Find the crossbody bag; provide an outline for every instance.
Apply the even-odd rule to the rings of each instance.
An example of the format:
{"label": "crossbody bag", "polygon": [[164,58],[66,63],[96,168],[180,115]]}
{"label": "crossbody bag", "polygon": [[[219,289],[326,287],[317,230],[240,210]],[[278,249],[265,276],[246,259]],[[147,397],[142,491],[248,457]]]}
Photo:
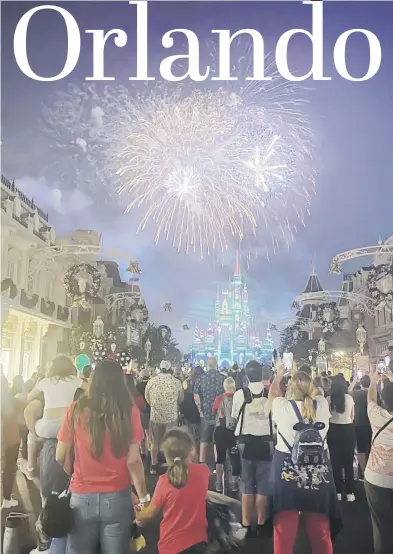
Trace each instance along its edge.
{"label": "crossbody bag", "polygon": [[[263,398],[263,391],[259,394],[254,395],[247,388],[243,388],[243,392],[245,400],[239,412],[240,420],[239,439],[239,443],[243,445],[243,450],[242,455],[243,459],[251,461],[271,461],[272,457],[273,431],[273,427],[271,413],[268,414],[269,421],[270,435],[267,441],[265,437],[252,435],[243,435],[244,419],[246,405],[252,403],[253,399]],[[247,401],[248,392],[251,396],[251,401]]]}
{"label": "crossbody bag", "polygon": [[374,445],[375,441],[380,434],[393,422],[393,417],[385,423],[375,434],[372,440],[371,447]]}

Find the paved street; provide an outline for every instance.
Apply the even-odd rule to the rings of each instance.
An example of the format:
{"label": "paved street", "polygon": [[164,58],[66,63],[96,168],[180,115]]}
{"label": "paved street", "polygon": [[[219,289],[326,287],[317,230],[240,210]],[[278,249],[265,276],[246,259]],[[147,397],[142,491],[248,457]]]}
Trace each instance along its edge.
{"label": "paved street", "polygon": [[[353,504],[342,504],[343,511],[344,529],[336,541],[334,553],[339,554],[373,554],[372,543],[371,526],[363,489],[363,485],[359,483],[357,489],[357,501]],[[34,546],[34,528],[35,514],[39,508],[39,493],[37,488],[38,482],[28,482],[22,474],[18,473],[17,478],[17,492],[16,496],[22,503],[24,508],[30,515],[31,543],[27,545],[23,554],[29,552],[31,546]],[[270,540],[251,540],[240,553],[254,554],[253,553],[273,554],[273,548]],[[159,523],[154,522],[143,530],[147,543],[146,554],[156,554]],[[306,540],[300,533],[294,554],[306,554],[310,552]],[[149,488],[153,491],[156,478],[149,477]]]}

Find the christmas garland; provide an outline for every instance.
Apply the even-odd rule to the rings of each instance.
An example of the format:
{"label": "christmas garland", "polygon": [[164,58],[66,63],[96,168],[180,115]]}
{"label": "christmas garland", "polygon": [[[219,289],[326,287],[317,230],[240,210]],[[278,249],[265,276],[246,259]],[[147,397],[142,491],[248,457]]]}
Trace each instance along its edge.
{"label": "christmas garland", "polygon": [[[339,324],[340,316],[340,312],[335,302],[332,303],[322,304],[317,308],[316,314],[316,318],[319,324],[324,328],[322,332],[330,332],[332,333],[337,330]],[[333,319],[329,320],[329,321],[325,319],[324,313],[325,309],[330,309],[333,313]]]}
{"label": "christmas garland", "polygon": [[29,309],[30,309],[34,308],[37,304],[39,299],[39,295],[37,294],[33,294],[31,295],[28,293],[23,289],[21,291],[21,297],[20,299],[21,305]]}
{"label": "christmas garland", "polygon": [[87,272],[92,277],[92,284],[86,283],[86,292],[85,294],[91,297],[97,297],[98,294],[102,285],[102,276],[98,269],[91,264],[85,263],[73,265],[66,273],[64,279],[64,285],[66,293],[73,298],[73,300],[82,296],[76,276],[79,273],[83,271]]}
{"label": "christmas garland", "polygon": [[381,278],[388,277],[393,277],[393,263],[387,264],[382,264],[373,268],[369,273],[367,280],[367,287],[374,301],[376,306],[382,308],[387,302],[391,305],[393,302],[393,290],[389,290],[388,292],[383,292],[378,286],[378,282]]}
{"label": "christmas garland", "polygon": [[10,289],[10,291],[9,295],[11,299],[14,299],[17,295],[18,291],[16,286],[11,278],[6,278],[1,281],[1,292],[3,292],[9,289]]}

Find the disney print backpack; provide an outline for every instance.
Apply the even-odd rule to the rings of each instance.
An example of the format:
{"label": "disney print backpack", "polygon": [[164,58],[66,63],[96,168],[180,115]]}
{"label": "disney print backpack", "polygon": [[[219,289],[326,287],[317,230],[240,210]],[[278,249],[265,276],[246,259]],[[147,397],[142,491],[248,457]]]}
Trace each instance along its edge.
{"label": "disney print backpack", "polygon": [[[321,436],[320,432],[326,425],[321,422],[305,422],[295,401],[291,400],[290,402],[299,421],[292,427],[296,432],[294,443],[292,448],[280,432],[279,433],[287,447],[291,452],[291,456],[293,464],[299,467],[314,466],[322,465],[325,463],[324,458],[324,441]],[[315,399],[314,401],[314,409],[317,405]]]}

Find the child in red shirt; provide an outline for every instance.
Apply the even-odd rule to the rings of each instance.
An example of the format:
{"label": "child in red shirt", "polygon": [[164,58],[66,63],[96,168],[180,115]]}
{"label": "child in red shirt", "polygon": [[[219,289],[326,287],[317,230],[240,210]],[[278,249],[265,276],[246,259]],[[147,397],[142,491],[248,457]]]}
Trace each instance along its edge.
{"label": "child in red shirt", "polygon": [[159,554],[205,554],[208,539],[207,534],[206,503],[210,472],[206,465],[191,463],[196,451],[192,439],[186,432],[179,429],[172,429],[167,433],[161,446],[165,456],[168,467],[167,473],[159,478],[151,503],[148,507],[137,513],[137,522],[141,523],[154,517],[162,508],[163,516],[160,528],[160,540],[158,544]]}

